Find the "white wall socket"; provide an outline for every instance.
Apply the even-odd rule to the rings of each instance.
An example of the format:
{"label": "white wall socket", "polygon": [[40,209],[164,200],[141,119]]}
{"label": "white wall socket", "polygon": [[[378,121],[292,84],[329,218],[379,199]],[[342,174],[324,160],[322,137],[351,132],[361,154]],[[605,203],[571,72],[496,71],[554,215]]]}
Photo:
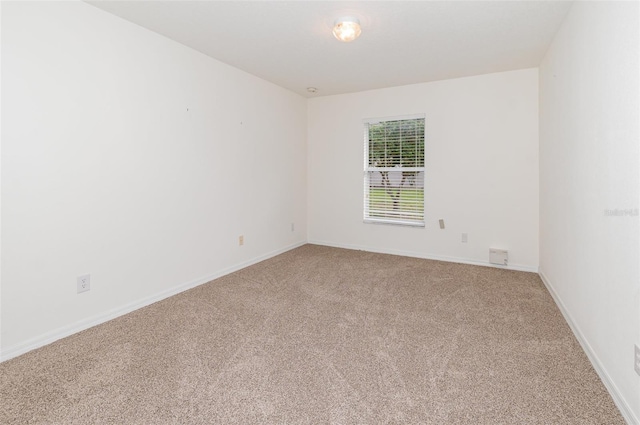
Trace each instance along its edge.
{"label": "white wall socket", "polygon": [[462,233],[461,242],[463,243],[467,243],[468,241],[468,234],[466,233]]}
{"label": "white wall socket", "polygon": [[244,237],[245,236],[241,235],[238,240],[239,242],[239,246],[243,246],[244,244]]}
{"label": "white wall socket", "polygon": [[77,277],[77,293],[80,293],[85,292],[90,290],[90,274],[88,274]]}
{"label": "white wall socket", "polygon": [[635,360],[634,365],[635,371],[639,376],[640,374],[640,347],[637,346],[639,345],[635,345]]}
{"label": "white wall socket", "polygon": [[291,230],[292,232],[295,231],[295,224],[293,221],[291,224]]}

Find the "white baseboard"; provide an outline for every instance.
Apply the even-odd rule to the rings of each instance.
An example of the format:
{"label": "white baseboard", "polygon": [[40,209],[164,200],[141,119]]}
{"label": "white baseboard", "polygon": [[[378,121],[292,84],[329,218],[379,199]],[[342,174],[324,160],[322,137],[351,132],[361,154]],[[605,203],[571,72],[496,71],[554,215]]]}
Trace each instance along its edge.
{"label": "white baseboard", "polygon": [[309,240],[308,243],[313,244],[348,249],[370,252],[419,258],[449,262],[490,267],[511,270],[537,273],[538,271],[537,267],[515,264],[511,264],[507,266],[502,266],[472,259],[428,254],[417,252],[400,250],[386,249],[380,249],[363,246],[347,244],[338,244],[330,242],[315,240]]}
{"label": "white baseboard", "polygon": [[148,297],[142,299],[62,327],[6,348],[0,352],[0,362],[8,360],[71,335],[116,318],[136,310],[167,298],[187,290],[247,267],[303,245],[307,243],[303,241],[268,253],[191,281],[183,283]]}
{"label": "white baseboard", "polygon": [[640,424],[640,420],[634,413],[603,366],[597,355],[572,317],[559,297],[550,281],[544,273],[543,270],[539,270],[539,275],[541,279],[557,305],[576,338],[582,347],[599,377],[605,386],[622,415],[629,425],[636,425]]}

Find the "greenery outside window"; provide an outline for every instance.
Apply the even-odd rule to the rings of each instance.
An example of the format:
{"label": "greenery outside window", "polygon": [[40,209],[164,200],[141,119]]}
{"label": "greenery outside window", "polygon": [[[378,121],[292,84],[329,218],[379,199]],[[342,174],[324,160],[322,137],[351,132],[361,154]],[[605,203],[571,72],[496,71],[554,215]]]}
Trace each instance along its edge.
{"label": "greenery outside window", "polygon": [[424,227],[424,194],[425,152],[425,120],[424,115],[397,118],[365,120],[364,133],[365,168],[364,173],[364,222],[397,224]]}

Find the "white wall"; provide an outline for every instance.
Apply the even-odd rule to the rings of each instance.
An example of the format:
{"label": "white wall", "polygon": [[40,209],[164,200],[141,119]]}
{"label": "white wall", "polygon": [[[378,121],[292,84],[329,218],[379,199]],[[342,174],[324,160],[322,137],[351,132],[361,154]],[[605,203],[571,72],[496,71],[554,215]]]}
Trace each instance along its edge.
{"label": "white wall", "polygon": [[[1,169],[2,147],[2,118],[2,111],[1,107],[2,103],[2,83],[1,85],[2,77],[2,55],[0,51],[0,187],[1,189],[1,180],[2,176]],[[2,359],[2,314],[1,312],[2,298],[1,259],[0,262],[0,362]],[[2,45],[2,31],[1,27],[2,17],[2,3],[0,0],[0,48]],[[0,242],[2,238],[1,236],[2,232],[1,220],[2,216],[1,214],[2,208],[2,195],[0,190]],[[0,260],[2,257],[1,251],[2,247],[1,242],[0,243]]]}
{"label": "white wall", "polygon": [[[2,358],[6,358],[265,257],[305,242],[306,238],[306,99],[222,63],[81,2],[4,3],[2,13],[2,305]],[[91,292],[76,295],[76,276],[91,273]],[[238,247],[238,236],[244,234],[245,246]]]}
{"label": "white wall", "polygon": [[[314,243],[465,262],[487,264],[489,247],[509,249],[511,267],[537,272],[538,260],[538,72],[536,68],[364,92],[311,99],[308,108],[308,179],[309,241]],[[426,113],[426,126],[425,229],[363,223],[363,118],[388,117],[415,113]],[[461,243],[462,232],[468,233],[468,244]],[[446,228],[439,230],[438,219],[444,219]]]}
{"label": "white wall", "polygon": [[[540,273],[618,404],[630,423],[640,423],[640,377],[633,372],[634,343],[640,345],[639,250],[638,202],[639,166],[639,83],[639,10],[637,2],[575,2],[540,66]],[[617,210],[623,215],[607,215],[607,210]]]}

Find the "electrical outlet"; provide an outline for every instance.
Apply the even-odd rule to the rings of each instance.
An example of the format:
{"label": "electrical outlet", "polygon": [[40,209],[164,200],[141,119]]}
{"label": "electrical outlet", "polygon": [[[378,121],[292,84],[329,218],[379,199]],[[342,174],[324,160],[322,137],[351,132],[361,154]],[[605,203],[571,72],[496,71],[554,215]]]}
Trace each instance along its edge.
{"label": "electrical outlet", "polygon": [[462,233],[461,242],[463,243],[467,243],[468,241],[468,234],[466,233]]}
{"label": "electrical outlet", "polygon": [[291,224],[291,230],[292,232],[295,231],[295,224],[293,221]]}
{"label": "electrical outlet", "polygon": [[90,290],[90,274],[88,274],[77,277],[77,293],[80,293],[85,292]]}
{"label": "electrical outlet", "polygon": [[640,374],[640,347],[637,346],[639,345],[635,345],[635,360],[634,365],[635,371],[639,376]]}
{"label": "electrical outlet", "polygon": [[238,240],[239,240],[239,246],[243,246],[244,244],[244,237],[245,236],[241,235]]}

